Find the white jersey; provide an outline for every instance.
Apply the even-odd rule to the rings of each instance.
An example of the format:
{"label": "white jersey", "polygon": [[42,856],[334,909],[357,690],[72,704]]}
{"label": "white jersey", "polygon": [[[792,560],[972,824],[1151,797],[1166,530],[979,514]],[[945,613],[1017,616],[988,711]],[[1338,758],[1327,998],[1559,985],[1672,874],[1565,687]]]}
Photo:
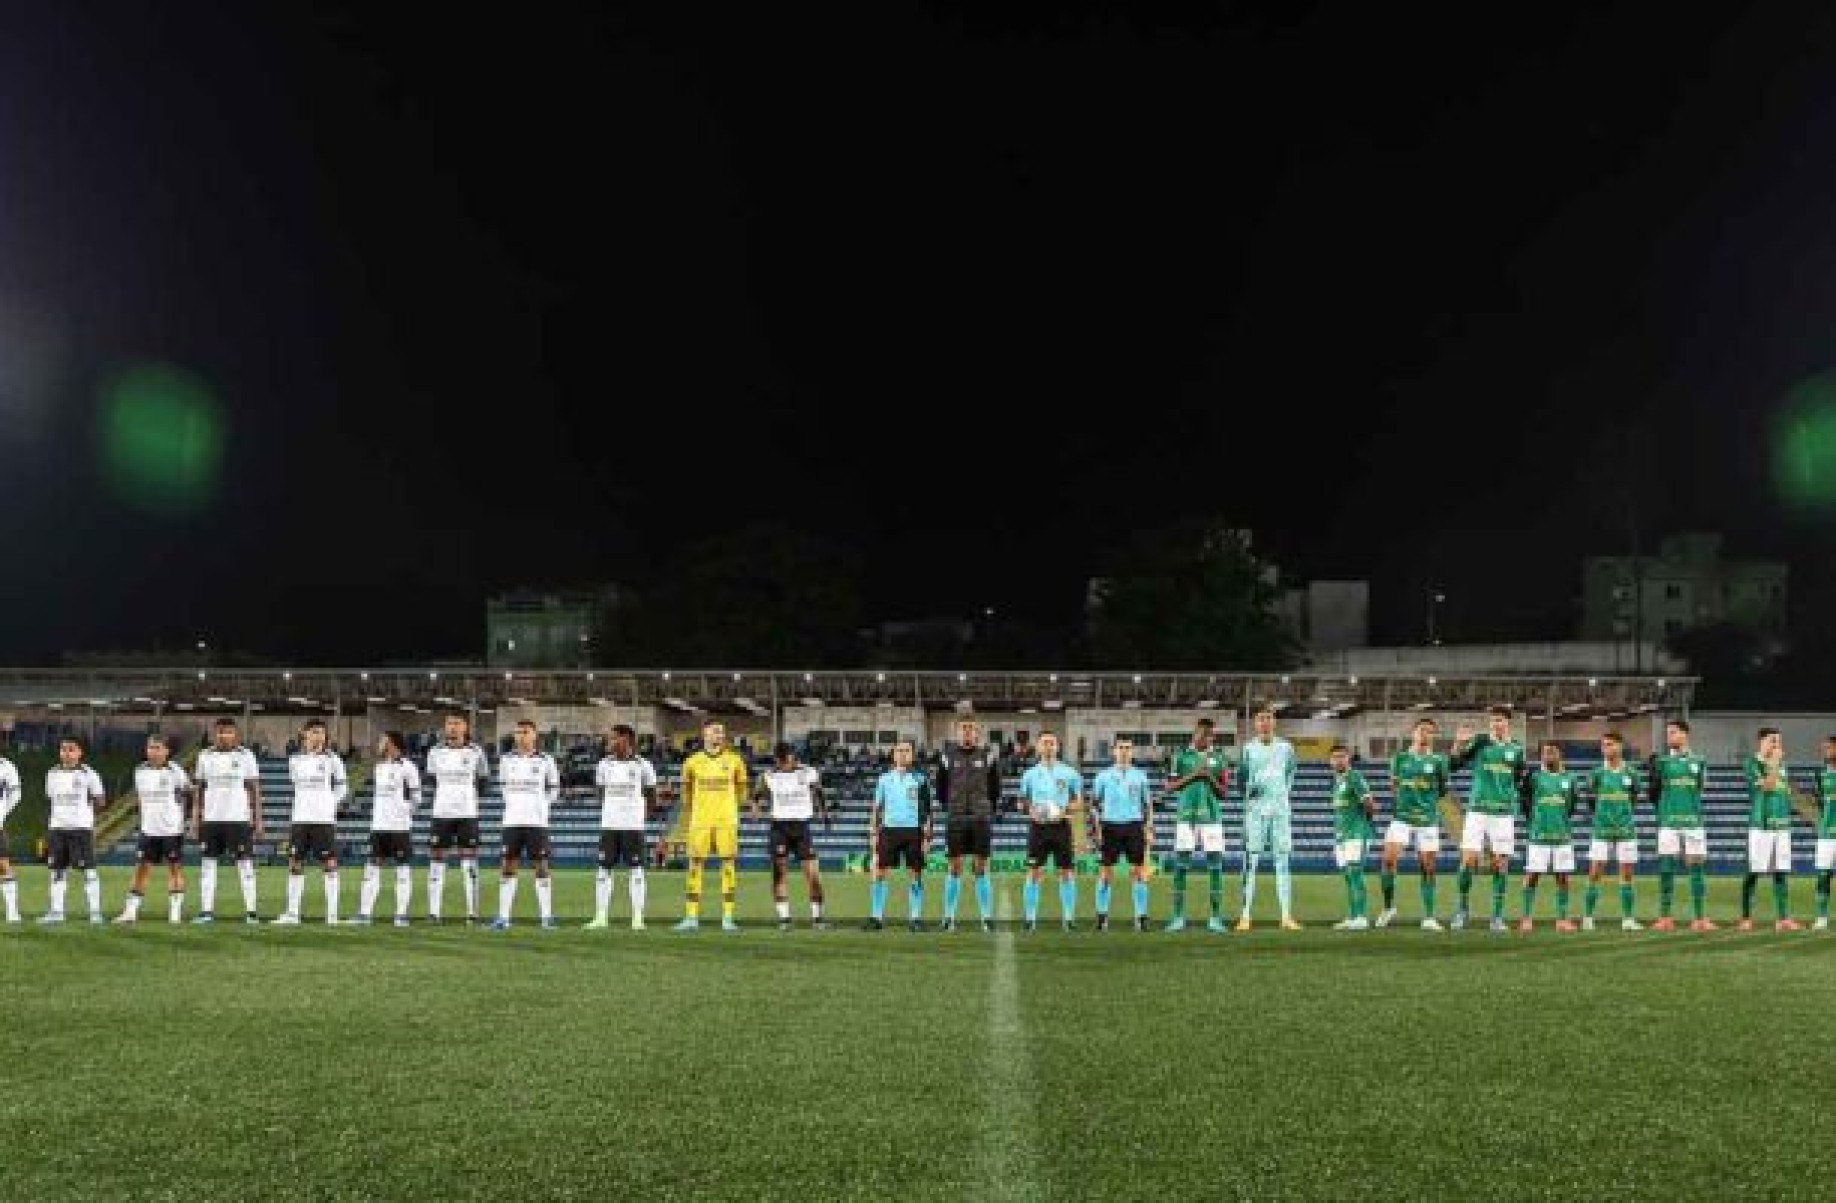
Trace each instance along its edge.
{"label": "white jersey", "polygon": [[149,837],[176,837],[185,834],[184,794],[190,783],[189,777],[179,765],[169,761],[159,768],[143,762],[135,771],[135,788],[141,816],[141,835]]}
{"label": "white jersey", "polygon": [[512,751],[499,758],[499,782],[504,804],[502,826],[507,827],[548,827],[550,807],[560,793],[560,775],[555,761],[547,753],[539,752],[527,755]]}
{"label": "white jersey", "polygon": [[22,793],[21,782],[17,768],[10,760],[0,757],[0,827],[3,827],[8,816],[21,799]]}
{"label": "white jersey", "polygon": [[425,772],[435,782],[432,816],[438,819],[477,819],[479,812],[480,783],[489,781],[489,764],[485,752],[476,744],[467,744],[456,747],[440,742],[428,752]]}
{"label": "white jersey", "polygon": [[762,777],[771,795],[771,820],[806,821],[814,817],[814,789],[820,785],[820,774],[809,766],[800,765],[789,771],[770,770]]}
{"label": "white jersey", "polygon": [[643,830],[646,818],[646,790],[657,787],[657,776],[651,763],[642,757],[621,760],[608,756],[601,760],[596,768],[595,783],[602,795],[601,829],[624,831]]}
{"label": "white jersey", "polygon": [[207,822],[248,823],[252,821],[250,798],[245,784],[249,782],[259,783],[260,769],[257,759],[247,748],[239,747],[227,752],[209,747],[199,754],[194,775],[204,790],[203,819]]}
{"label": "white jersey", "polygon": [[336,824],[337,808],[347,795],[348,789],[345,768],[341,758],[334,752],[324,751],[317,753],[297,753],[289,757],[289,773],[294,789],[291,821],[296,824]]}
{"label": "white jersey", "polygon": [[373,776],[374,789],[372,831],[387,832],[406,832],[412,830],[413,814],[421,799],[421,780],[419,771],[410,759],[379,760]]}
{"label": "white jersey", "polygon": [[104,800],[104,788],[100,778],[88,765],[79,765],[73,769],[54,767],[47,772],[46,791],[49,804],[49,830],[93,830],[95,808]]}

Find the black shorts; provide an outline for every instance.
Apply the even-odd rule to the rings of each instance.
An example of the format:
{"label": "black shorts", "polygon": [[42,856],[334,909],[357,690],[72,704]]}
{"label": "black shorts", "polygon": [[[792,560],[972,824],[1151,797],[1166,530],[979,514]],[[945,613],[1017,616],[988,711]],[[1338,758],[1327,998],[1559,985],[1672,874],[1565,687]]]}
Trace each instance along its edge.
{"label": "black shorts", "polygon": [[1068,870],[1073,867],[1073,844],[1071,826],[1069,822],[1050,823],[1031,823],[1029,828],[1025,862],[1028,868],[1043,867],[1048,857],[1053,859],[1057,869]]}
{"label": "black shorts", "polygon": [[1102,825],[1102,834],[1100,860],[1103,866],[1114,866],[1119,859],[1126,859],[1131,865],[1140,867],[1144,862],[1146,844],[1144,823],[1139,821],[1126,823],[1106,823]]}
{"label": "black shorts", "polygon": [[925,866],[927,850],[922,829],[897,829],[881,828],[877,850],[879,867],[884,870],[891,870],[903,863],[912,870],[922,870]]}
{"label": "black shorts", "polygon": [[168,836],[151,836],[143,834],[138,840],[137,857],[139,862],[144,864],[163,863],[176,864],[182,861],[184,839],[182,835]]}
{"label": "black shorts", "polygon": [[549,853],[549,831],[546,827],[524,826],[510,826],[502,829],[501,838],[502,855],[507,858],[515,857],[532,861],[548,859]]}
{"label": "black shorts", "polygon": [[201,824],[200,838],[201,854],[204,858],[217,859],[227,855],[236,859],[246,859],[252,857],[252,824],[240,822],[206,821]]}
{"label": "black shorts", "polygon": [[400,864],[410,863],[413,854],[412,833],[405,831],[373,831],[370,836],[369,859],[376,862],[393,860]]}
{"label": "black shorts", "polygon": [[479,844],[479,821],[475,818],[433,818],[430,824],[430,849],[436,852],[455,847],[464,852],[475,851]]}
{"label": "black shorts", "polygon": [[47,866],[55,872],[72,868],[85,870],[92,869],[95,864],[93,830],[53,829],[47,832]]}
{"label": "black shorts", "polygon": [[292,859],[300,862],[316,860],[321,862],[337,858],[336,825],[331,823],[294,823],[291,828],[289,838]]}
{"label": "black shorts", "polygon": [[968,856],[986,858],[991,855],[993,822],[991,818],[952,821],[946,828],[946,852],[949,857]]}
{"label": "black shorts", "polygon": [[647,848],[647,837],[644,829],[632,830],[602,830],[599,843],[598,864],[601,868],[614,868],[620,866],[635,868],[644,865]]}
{"label": "black shorts", "polygon": [[787,859],[794,856],[801,863],[808,863],[816,859],[809,820],[772,820],[769,833],[769,848],[773,859]]}

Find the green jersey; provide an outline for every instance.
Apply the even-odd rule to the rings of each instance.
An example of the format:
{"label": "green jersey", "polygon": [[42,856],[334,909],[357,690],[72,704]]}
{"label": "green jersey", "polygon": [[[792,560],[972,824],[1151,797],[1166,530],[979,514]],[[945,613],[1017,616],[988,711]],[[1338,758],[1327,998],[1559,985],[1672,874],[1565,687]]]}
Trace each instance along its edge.
{"label": "green jersey", "polygon": [[1659,827],[1677,829],[1699,829],[1705,826],[1702,805],[1702,794],[1706,785],[1707,767],[1705,760],[1689,751],[1657,754],[1650,759],[1647,775],[1648,787],[1655,798]]}
{"label": "green jersey", "polygon": [[1818,839],[1836,839],[1836,766],[1826,766],[1819,773],[1817,781],[1818,794],[1821,807],[1818,828]]}
{"label": "green jersey", "polygon": [[1469,807],[1471,812],[1486,815],[1509,815],[1515,812],[1527,766],[1523,745],[1515,740],[1495,741],[1487,734],[1476,735],[1453,759],[1452,767],[1456,769],[1468,764],[1472,766]]}
{"label": "green jersey", "polygon": [[1539,767],[1529,778],[1530,805],[1528,842],[1533,844],[1565,846],[1572,842],[1571,820],[1579,801],[1577,774],[1565,771],[1552,772]]}
{"label": "green jersey", "polygon": [[1634,807],[1638,790],[1638,774],[1631,766],[1622,762],[1618,767],[1611,767],[1603,764],[1591,771],[1588,778],[1592,807],[1592,840],[1604,842],[1624,842],[1636,839]]}
{"label": "green jersey", "polygon": [[1750,801],[1749,828],[1756,831],[1790,831],[1792,823],[1792,803],[1789,785],[1783,766],[1779,768],[1775,787],[1767,790],[1761,784],[1771,770],[1769,765],[1758,757],[1748,757],[1746,764],[1746,778]]}
{"label": "green jersey", "polygon": [[1335,775],[1331,798],[1334,820],[1335,842],[1368,841],[1375,836],[1365,810],[1365,800],[1372,794],[1363,776],[1356,769],[1348,769],[1345,773]]}
{"label": "green jersey", "polygon": [[1177,821],[1192,824],[1213,824],[1222,822],[1222,801],[1228,781],[1228,761],[1222,749],[1214,745],[1202,750],[1189,745],[1174,755],[1170,763],[1169,776],[1175,779],[1193,773],[1209,773],[1216,779],[1217,788],[1201,777],[1176,791]]}
{"label": "green jersey", "polygon": [[1447,792],[1451,776],[1447,757],[1433,752],[1419,754],[1408,748],[1392,756],[1391,768],[1395,821],[1417,827],[1437,826],[1439,821],[1439,800]]}

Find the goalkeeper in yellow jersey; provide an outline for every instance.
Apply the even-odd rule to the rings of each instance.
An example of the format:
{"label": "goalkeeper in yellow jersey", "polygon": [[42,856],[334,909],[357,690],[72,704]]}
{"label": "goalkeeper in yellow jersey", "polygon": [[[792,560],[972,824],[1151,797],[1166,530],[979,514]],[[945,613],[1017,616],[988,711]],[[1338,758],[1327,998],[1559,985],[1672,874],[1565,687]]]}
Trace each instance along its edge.
{"label": "goalkeeper in yellow jersey", "polygon": [[676,931],[698,931],[704,867],[710,856],[720,861],[723,931],[738,931],[735,908],[739,821],[738,806],[747,789],[747,770],[743,759],[727,745],[724,724],[710,720],[702,727],[702,748],[686,759],[681,774],[682,803],[688,815],[688,858],[685,917],[676,925]]}

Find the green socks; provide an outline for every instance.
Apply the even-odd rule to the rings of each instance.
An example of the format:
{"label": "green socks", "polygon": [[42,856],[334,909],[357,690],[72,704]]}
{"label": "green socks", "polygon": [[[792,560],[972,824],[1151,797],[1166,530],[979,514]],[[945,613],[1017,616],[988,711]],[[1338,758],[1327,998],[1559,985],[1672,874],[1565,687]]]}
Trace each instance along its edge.
{"label": "green socks", "polygon": [[1565,921],[1569,918],[1571,893],[1570,885],[1566,882],[1558,882],[1556,903],[1558,921]]}
{"label": "green socks", "polygon": [[1522,908],[1521,913],[1524,918],[1530,918],[1533,912],[1536,887],[1536,882],[1526,879],[1522,888]]}
{"label": "green socks", "polygon": [[1672,856],[1661,856],[1659,862],[1660,916],[1667,918],[1672,914],[1675,892],[1676,858]]}
{"label": "green socks", "polygon": [[1691,905],[1694,918],[1701,919],[1705,916],[1706,896],[1706,872],[1704,864],[1696,863],[1688,866]]}
{"label": "green socks", "polygon": [[1348,914],[1352,917],[1362,917],[1366,910],[1366,890],[1362,866],[1352,865],[1344,870],[1348,899]]}
{"label": "green socks", "polygon": [[1826,870],[1819,873],[1816,885],[1816,912],[1818,917],[1827,918],[1829,913],[1833,871]]}
{"label": "green socks", "polygon": [[1492,914],[1495,919],[1503,916],[1505,904],[1508,885],[1508,875],[1495,872],[1493,876],[1492,887]]}
{"label": "green socks", "polygon": [[1748,872],[1743,879],[1741,889],[1741,919],[1750,919],[1751,915],[1753,898],[1757,885],[1758,877],[1756,873]]}
{"label": "green socks", "polygon": [[1458,871],[1457,884],[1461,911],[1468,910],[1470,893],[1474,877],[1473,871],[1470,867],[1463,864]]}
{"label": "green socks", "polygon": [[1425,917],[1431,917],[1435,915],[1437,884],[1437,879],[1431,876],[1423,875],[1420,879],[1420,892]]}
{"label": "green socks", "polygon": [[1594,917],[1601,890],[1597,884],[1590,882],[1584,892],[1584,916],[1588,918]]}
{"label": "green socks", "polygon": [[[1396,873],[1386,870],[1380,873],[1380,883],[1385,909],[1393,909],[1395,900]],[[1826,873],[1823,878],[1826,900],[1830,875]]]}
{"label": "green socks", "polygon": [[1224,879],[1223,858],[1220,853],[1207,853],[1208,866],[1210,914],[1215,917],[1223,916],[1224,896]]}
{"label": "green socks", "polygon": [[1775,905],[1776,918],[1783,920],[1788,917],[1789,901],[1789,886],[1786,874],[1776,871],[1772,876],[1772,889]]}
{"label": "green socks", "polygon": [[1190,866],[1190,852],[1178,852],[1176,856],[1172,890],[1172,916],[1176,919],[1184,918],[1186,910],[1186,901],[1187,879]]}
{"label": "green socks", "polygon": [[1634,913],[1635,893],[1633,884],[1622,882],[1619,890],[1622,918],[1632,918]]}

